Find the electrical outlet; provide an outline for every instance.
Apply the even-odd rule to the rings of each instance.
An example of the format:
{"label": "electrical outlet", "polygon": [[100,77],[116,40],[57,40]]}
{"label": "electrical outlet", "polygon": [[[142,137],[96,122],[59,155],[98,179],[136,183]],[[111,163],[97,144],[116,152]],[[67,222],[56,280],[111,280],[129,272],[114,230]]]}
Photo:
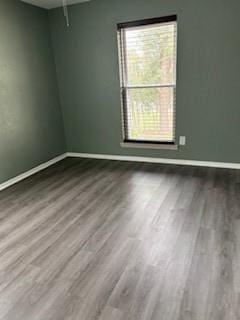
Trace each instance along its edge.
{"label": "electrical outlet", "polygon": [[179,141],[179,145],[184,146],[186,145],[186,137],[184,136],[180,136]]}

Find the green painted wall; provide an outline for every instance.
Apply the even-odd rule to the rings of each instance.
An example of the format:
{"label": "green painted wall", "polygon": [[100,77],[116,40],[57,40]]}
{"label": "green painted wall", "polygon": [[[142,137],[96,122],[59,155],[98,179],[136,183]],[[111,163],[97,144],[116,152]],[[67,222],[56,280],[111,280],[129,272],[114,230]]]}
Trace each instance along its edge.
{"label": "green painted wall", "polygon": [[64,152],[65,148],[65,143],[62,119],[60,108],[54,60],[51,44],[48,16],[47,11],[28,5],[16,0],[0,0],[0,7],[0,120],[0,183],[5,181],[42,163]]}
{"label": "green painted wall", "polygon": [[[92,0],[88,3],[76,5],[69,8],[71,26],[68,30],[65,25],[61,9],[51,10],[50,15],[53,42],[64,117],[68,151],[129,155],[133,155],[188,159],[235,162],[240,162],[240,80],[239,76],[240,66],[240,38],[239,34],[240,10],[240,0],[234,0],[133,0]],[[177,135],[187,135],[187,146],[177,151],[148,150],[138,149],[124,149],[120,148],[121,134],[120,99],[118,69],[116,23],[132,20],[163,16],[177,13],[179,22],[177,108]]]}

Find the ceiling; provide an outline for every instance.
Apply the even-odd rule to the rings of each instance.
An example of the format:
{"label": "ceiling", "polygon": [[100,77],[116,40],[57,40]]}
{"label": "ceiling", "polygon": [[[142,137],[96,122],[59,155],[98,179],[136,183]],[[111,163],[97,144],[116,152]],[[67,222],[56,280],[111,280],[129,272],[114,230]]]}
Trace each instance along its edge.
{"label": "ceiling", "polygon": [[[54,8],[62,6],[62,0],[20,0],[27,3],[37,6],[48,9]],[[67,4],[69,5],[79,3],[90,1],[91,0],[67,0]]]}

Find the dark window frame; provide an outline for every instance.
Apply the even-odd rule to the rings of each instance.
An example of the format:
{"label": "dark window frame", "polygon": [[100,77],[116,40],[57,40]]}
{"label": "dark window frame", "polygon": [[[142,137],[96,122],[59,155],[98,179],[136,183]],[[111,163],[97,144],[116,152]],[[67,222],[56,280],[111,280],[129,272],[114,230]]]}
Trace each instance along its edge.
{"label": "dark window frame", "polygon": [[[125,79],[124,80],[126,69],[125,65],[126,61],[126,50],[125,37],[123,40],[120,35],[122,30],[125,29],[144,26],[149,26],[154,24],[158,24],[172,22],[177,22],[177,15],[170,15],[162,17],[146,19],[127,22],[117,24],[118,37],[119,53],[119,64],[121,83],[121,91],[122,113],[122,127],[123,143],[135,143],[141,145],[147,145],[151,144],[156,145],[175,145],[176,143],[175,138],[176,140],[176,132],[174,135],[173,140],[169,141],[146,140],[130,139],[126,138],[127,136],[127,119],[124,117],[127,113],[128,104],[127,106],[127,92],[128,88],[124,87]],[[176,130],[176,109],[174,112],[174,126]],[[176,85],[175,87],[175,98],[176,96]],[[177,55],[176,58],[177,61]],[[177,42],[177,38],[176,41]]]}

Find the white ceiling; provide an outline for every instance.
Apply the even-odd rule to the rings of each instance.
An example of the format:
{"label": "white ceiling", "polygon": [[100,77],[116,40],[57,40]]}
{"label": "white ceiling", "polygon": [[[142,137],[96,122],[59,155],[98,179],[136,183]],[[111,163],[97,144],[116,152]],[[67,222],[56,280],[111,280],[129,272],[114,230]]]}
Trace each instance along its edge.
{"label": "white ceiling", "polygon": [[[27,3],[37,6],[48,9],[50,9],[62,6],[62,0],[20,0]],[[90,1],[91,0],[67,0],[67,4],[69,5],[79,3]]]}

